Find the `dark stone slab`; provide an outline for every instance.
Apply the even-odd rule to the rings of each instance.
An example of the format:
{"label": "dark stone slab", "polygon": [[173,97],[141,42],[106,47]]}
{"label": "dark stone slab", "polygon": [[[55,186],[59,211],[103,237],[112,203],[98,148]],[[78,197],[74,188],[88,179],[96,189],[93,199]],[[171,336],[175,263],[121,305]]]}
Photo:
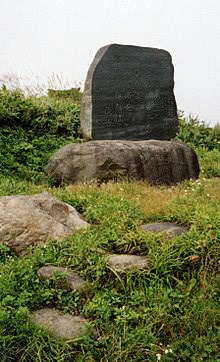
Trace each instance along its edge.
{"label": "dark stone slab", "polygon": [[176,103],[173,91],[174,83],[173,77],[174,71],[170,54],[166,50],[160,49],[127,45],[111,44],[100,49],[97,53],[89,69],[86,80],[81,110],[81,127],[85,139],[90,140],[142,140],[151,139],[168,140],[175,137],[178,128],[177,109]]}
{"label": "dark stone slab", "polygon": [[182,226],[174,223],[166,222],[160,222],[158,223],[152,223],[141,225],[140,227],[143,231],[155,233],[160,233],[165,234],[169,237],[181,236],[183,234],[189,231],[189,227],[185,226]]}

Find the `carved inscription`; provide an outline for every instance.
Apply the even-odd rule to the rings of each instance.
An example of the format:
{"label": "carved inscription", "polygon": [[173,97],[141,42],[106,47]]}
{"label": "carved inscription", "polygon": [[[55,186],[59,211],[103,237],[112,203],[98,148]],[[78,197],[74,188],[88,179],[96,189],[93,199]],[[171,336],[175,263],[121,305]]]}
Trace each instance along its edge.
{"label": "carved inscription", "polygon": [[[129,125],[128,121],[130,115],[137,114],[139,111],[146,112],[145,118],[148,119],[149,117],[147,113],[152,110],[158,100],[160,100],[159,90],[149,90],[145,91],[141,90],[136,91],[134,86],[132,89],[129,89],[125,92],[116,90],[111,100],[103,109],[103,114],[101,114],[100,118],[97,122],[97,128],[107,127],[105,128],[116,127],[125,128]],[[147,125],[145,134],[150,134],[151,127]]]}

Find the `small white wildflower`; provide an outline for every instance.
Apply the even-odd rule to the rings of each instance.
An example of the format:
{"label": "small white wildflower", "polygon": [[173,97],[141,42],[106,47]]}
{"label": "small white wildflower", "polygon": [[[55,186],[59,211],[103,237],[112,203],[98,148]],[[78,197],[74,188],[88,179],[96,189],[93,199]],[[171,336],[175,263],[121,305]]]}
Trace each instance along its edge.
{"label": "small white wildflower", "polygon": [[156,355],[158,362],[161,358],[161,354],[159,353],[158,353]]}
{"label": "small white wildflower", "polygon": [[209,196],[211,195],[207,193],[208,198]]}
{"label": "small white wildflower", "polygon": [[124,189],[122,188],[119,189],[122,191],[124,191]]}
{"label": "small white wildflower", "polygon": [[164,352],[166,353],[164,354],[166,354],[170,353],[169,352],[168,348],[167,350],[166,348]]}
{"label": "small white wildflower", "polygon": [[169,353],[173,353],[173,351],[170,347],[169,352]]}
{"label": "small white wildflower", "polygon": [[193,189],[192,187],[192,191],[195,191],[194,187]]}

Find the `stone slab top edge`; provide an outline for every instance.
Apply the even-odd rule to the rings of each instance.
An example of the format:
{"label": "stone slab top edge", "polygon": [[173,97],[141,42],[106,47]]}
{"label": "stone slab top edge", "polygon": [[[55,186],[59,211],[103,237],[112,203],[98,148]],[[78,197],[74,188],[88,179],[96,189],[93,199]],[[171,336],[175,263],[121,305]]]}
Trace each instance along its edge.
{"label": "stone slab top edge", "polygon": [[120,47],[124,47],[137,48],[142,49],[142,48],[151,50],[156,51],[161,51],[165,53],[169,56],[171,57],[170,52],[162,48],[153,47],[149,47],[144,45],[125,44],[115,43],[111,43],[104,45],[98,49],[97,53],[102,50],[102,52],[107,49],[114,46]]}

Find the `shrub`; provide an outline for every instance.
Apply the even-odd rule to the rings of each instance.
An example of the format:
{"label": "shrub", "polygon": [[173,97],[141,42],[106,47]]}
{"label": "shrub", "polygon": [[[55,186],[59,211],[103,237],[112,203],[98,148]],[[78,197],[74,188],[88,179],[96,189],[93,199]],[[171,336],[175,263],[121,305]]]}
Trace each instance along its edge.
{"label": "shrub", "polygon": [[80,137],[79,122],[79,116],[80,108],[77,104],[47,97],[41,97],[39,98],[31,96],[26,97],[20,90],[8,90],[4,85],[0,91],[0,159],[1,157],[0,172],[3,174],[16,176],[22,178],[29,179],[34,178],[39,179],[39,171],[42,177],[42,171],[50,155],[57,149],[69,142],[74,142],[79,141]]}
{"label": "shrub", "polygon": [[179,130],[178,134],[176,138],[192,146],[197,147],[203,147],[207,149],[207,150],[220,149],[220,125],[218,124],[213,128],[209,127],[205,122],[201,122],[197,117],[190,116],[188,120],[184,117],[183,112],[179,111]]}

